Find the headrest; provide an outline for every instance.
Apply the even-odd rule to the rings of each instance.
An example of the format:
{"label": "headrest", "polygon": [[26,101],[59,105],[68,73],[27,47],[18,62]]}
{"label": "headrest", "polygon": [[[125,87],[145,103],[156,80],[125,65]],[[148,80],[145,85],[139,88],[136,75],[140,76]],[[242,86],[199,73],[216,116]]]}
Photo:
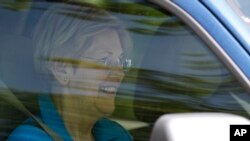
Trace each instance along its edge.
{"label": "headrest", "polygon": [[36,82],[35,73],[33,65],[33,52],[32,45],[33,47],[31,40],[25,37],[18,35],[0,35],[0,44],[1,42],[0,49],[0,76],[1,80],[3,80],[10,89],[13,89],[23,91],[31,91],[35,89],[36,87]]}

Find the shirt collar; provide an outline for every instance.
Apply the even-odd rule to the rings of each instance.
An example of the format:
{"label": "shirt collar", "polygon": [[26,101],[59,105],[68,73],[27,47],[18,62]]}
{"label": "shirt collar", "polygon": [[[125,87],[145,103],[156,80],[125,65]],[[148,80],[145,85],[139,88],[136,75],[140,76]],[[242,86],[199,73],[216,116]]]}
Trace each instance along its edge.
{"label": "shirt collar", "polygon": [[[57,109],[53,103],[51,98],[50,95],[44,95],[46,94],[39,96],[38,100],[39,102],[41,117],[42,121],[51,129],[65,141],[73,141],[66,128],[63,121],[58,112]],[[122,127],[116,123],[109,120],[105,118],[101,118],[103,119],[98,120],[93,129],[92,132],[96,141],[108,141],[115,140],[118,138],[123,140],[121,141],[131,141],[129,134]]]}
{"label": "shirt collar", "polygon": [[41,117],[44,123],[51,129],[61,137],[62,137],[64,141],[73,141],[70,136],[67,130],[66,129],[62,119],[59,114],[55,106],[52,101],[51,97],[48,95],[44,95],[46,94],[39,96],[38,100],[39,102]]}

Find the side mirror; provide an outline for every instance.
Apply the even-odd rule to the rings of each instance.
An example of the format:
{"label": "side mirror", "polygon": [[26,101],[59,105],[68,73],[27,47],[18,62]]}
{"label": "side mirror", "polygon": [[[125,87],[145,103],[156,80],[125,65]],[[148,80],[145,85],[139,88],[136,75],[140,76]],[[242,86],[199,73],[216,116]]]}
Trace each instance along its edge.
{"label": "side mirror", "polygon": [[180,114],[168,114],[164,115],[159,118],[154,126],[150,141],[229,141],[230,135],[230,125],[250,125],[250,121],[247,119],[243,117],[236,115],[229,114],[223,113],[184,113]]}

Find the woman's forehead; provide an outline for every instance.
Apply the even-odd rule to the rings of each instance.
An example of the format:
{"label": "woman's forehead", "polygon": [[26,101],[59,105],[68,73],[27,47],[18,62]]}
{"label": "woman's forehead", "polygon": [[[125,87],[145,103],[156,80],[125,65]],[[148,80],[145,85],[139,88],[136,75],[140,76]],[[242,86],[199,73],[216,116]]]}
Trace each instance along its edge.
{"label": "woman's forehead", "polygon": [[95,55],[107,54],[118,55],[122,54],[122,48],[119,37],[116,31],[111,29],[105,29],[97,34],[93,37],[93,41],[89,48],[86,49],[83,53],[84,56]]}

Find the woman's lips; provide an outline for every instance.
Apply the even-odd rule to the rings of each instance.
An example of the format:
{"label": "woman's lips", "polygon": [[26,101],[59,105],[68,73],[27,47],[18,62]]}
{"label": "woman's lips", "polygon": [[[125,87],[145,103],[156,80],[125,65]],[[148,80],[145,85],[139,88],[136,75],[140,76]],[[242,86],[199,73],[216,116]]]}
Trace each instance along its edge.
{"label": "woman's lips", "polygon": [[99,86],[99,92],[108,96],[115,96],[119,85],[120,85],[120,80],[121,82],[120,77],[118,80],[118,77],[113,77],[113,78],[109,76],[105,81],[105,82],[100,85]]}
{"label": "woman's lips", "polygon": [[107,95],[115,95],[117,91],[117,87],[113,86],[100,86],[99,88],[99,92],[100,92]]}

